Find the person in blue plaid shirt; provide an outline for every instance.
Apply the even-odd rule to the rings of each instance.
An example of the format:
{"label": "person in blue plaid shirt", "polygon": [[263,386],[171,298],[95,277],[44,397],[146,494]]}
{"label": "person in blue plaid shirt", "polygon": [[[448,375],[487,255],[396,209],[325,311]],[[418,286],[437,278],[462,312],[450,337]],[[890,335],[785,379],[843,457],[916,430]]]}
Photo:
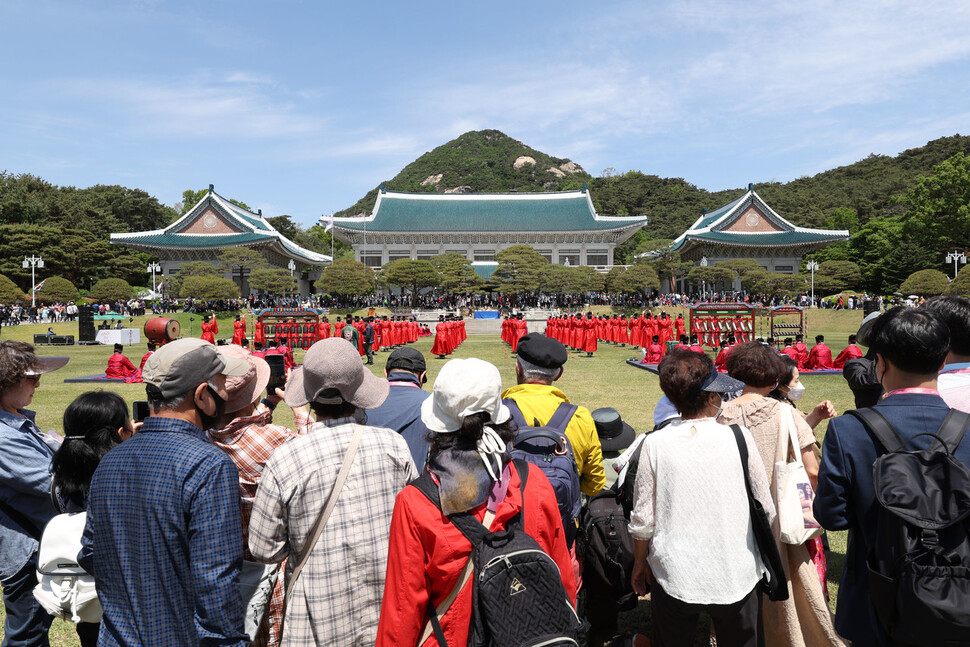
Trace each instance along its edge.
{"label": "person in blue plaid shirt", "polygon": [[243,557],[237,468],[226,454],[208,442],[203,430],[214,425],[224,409],[227,395],[225,376],[242,376],[249,369],[245,360],[219,355],[213,345],[198,339],[184,339],[164,345],[146,363],[142,374],[152,412],[137,435],[104,456],[91,482],[87,520],[78,561],[94,577],[104,612],[99,638],[99,645],[212,645],[242,647],[250,642],[244,630],[244,608],[239,588],[239,575]]}

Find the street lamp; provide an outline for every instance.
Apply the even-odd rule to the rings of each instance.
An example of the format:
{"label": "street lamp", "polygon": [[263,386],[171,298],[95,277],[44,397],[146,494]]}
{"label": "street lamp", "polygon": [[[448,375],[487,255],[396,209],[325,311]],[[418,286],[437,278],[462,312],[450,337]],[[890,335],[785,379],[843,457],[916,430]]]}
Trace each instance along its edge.
{"label": "street lamp", "polygon": [[150,272],[152,275],[153,294],[153,298],[157,298],[156,285],[156,272],[161,272],[161,266],[156,262],[151,262],[147,267],[147,272]]}
{"label": "street lamp", "polygon": [[290,259],[288,264],[287,266],[290,272],[291,277],[293,276],[294,272],[296,269],[296,265],[293,259]]}
{"label": "street lamp", "polygon": [[[710,264],[706,256],[702,256],[702,258],[699,263],[700,267],[706,267]],[[702,300],[706,298],[706,280],[702,278]]]}
{"label": "street lamp", "polygon": [[42,268],[44,267],[44,263],[41,257],[37,256],[32,256],[28,257],[25,257],[22,266],[25,270],[29,266],[32,270],[31,291],[31,306],[35,307],[35,301],[36,283],[35,272],[37,267]]}
{"label": "street lamp", "polygon": [[954,280],[956,279],[958,271],[958,262],[966,265],[966,254],[963,252],[949,252],[946,258],[946,262],[952,262],[954,265]]}
{"label": "street lamp", "polygon": [[819,269],[819,264],[815,260],[811,261],[808,261],[805,268],[811,270],[811,307],[814,308],[815,306],[814,293],[814,272]]}

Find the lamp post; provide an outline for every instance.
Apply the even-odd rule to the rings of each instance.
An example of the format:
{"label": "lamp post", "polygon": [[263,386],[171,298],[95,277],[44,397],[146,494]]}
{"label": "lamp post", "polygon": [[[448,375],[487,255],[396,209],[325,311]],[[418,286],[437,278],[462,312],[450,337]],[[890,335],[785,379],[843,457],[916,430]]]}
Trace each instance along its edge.
{"label": "lamp post", "polygon": [[966,265],[966,254],[963,252],[959,252],[955,251],[953,252],[949,252],[946,258],[946,262],[952,262],[954,265],[954,280],[956,279],[958,272],[958,262]]}
{"label": "lamp post", "polygon": [[153,294],[153,298],[157,298],[156,285],[156,272],[161,272],[161,266],[156,262],[151,262],[147,267],[147,272],[150,272],[152,276]]}
{"label": "lamp post", "polygon": [[815,261],[808,261],[805,268],[811,270],[811,307],[814,308],[815,307],[814,294],[814,272],[819,269],[819,264]]}
{"label": "lamp post", "polygon": [[37,256],[31,256],[29,257],[25,257],[22,266],[25,269],[30,266],[32,272],[31,289],[31,306],[34,307],[35,303],[36,281],[35,274],[37,267],[42,268],[44,267],[44,263],[41,257]]}
{"label": "lamp post", "polygon": [[[699,263],[700,267],[708,267],[709,262],[706,256],[702,256],[702,258]],[[702,300],[706,299],[706,280],[702,278]]]}

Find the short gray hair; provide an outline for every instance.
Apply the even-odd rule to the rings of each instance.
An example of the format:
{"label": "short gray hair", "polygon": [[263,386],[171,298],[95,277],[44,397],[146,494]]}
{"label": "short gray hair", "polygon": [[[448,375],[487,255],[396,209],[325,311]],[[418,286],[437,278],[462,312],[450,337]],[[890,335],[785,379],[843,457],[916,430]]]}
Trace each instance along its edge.
{"label": "short gray hair", "polygon": [[557,377],[561,368],[547,368],[536,365],[526,360],[519,356],[516,360],[524,378],[531,381],[539,381],[551,384]]}

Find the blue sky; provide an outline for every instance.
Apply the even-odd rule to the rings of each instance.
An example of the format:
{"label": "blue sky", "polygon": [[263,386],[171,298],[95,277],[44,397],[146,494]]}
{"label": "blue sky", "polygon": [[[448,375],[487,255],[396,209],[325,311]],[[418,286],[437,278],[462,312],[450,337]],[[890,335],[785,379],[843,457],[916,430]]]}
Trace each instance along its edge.
{"label": "blue sky", "polygon": [[970,132],[970,3],[960,0],[804,2],[717,1],[559,2],[303,2],[290,0],[73,2],[6,0],[1,4],[0,171],[35,174],[58,185],[117,184],[144,189],[169,206],[179,201],[183,190],[215,184],[218,193],[244,201],[268,216],[288,214],[303,225],[348,206],[425,152],[469,130],[496,128],[551,156],[569,157],[595,176],[609,168],[683,178],[710,191],[745,186],[748,182],[785,181],[856,161],[871,153],[892,155],[942,136]]}

